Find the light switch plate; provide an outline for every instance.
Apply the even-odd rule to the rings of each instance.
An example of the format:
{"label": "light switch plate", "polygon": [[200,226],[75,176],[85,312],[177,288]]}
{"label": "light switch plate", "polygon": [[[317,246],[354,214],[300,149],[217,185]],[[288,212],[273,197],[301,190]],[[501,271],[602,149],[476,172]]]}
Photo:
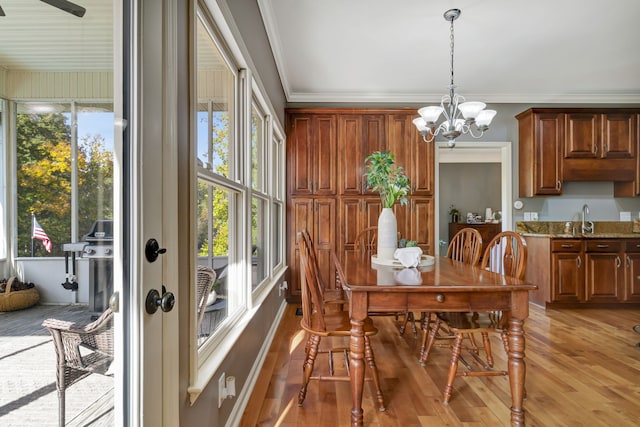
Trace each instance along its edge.
{"label": "light switch plate", "polygon": [[620,221],[631,221],[631,212],[620,212]]}
{"label": "light switch plate", "polygon": [[531,212],[524,212],[524,221],[531,221]]}
{"label": "light switch plate", "polygon": [[531,217],[531,221],[538,221],[538,212],[532,212],[530,213]]}

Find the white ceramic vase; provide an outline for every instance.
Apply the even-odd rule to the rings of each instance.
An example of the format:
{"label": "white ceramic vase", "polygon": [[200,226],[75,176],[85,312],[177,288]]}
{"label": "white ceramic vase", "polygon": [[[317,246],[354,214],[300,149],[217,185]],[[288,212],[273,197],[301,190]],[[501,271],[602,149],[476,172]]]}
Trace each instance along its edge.
{"label": "white ceramic vase", "polygon": [[397,221],[392,208],[383,208],[378,219],[378,231],[377,254],[378,259],[383,260],[394,260],[394,253],[397,248]]}

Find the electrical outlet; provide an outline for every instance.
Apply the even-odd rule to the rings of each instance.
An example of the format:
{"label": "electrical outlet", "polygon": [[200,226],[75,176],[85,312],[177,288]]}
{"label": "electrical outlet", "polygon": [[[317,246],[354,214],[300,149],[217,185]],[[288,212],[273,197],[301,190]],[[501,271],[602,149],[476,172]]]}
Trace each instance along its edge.
{"label": "electrical outlet", "polygon": [[538,212],[530,212],[531,217],[531,221],[538,221]]}
{"label": "electrical outlet", "polygon": [[223,402],[226,397],[226,376],[224,372],[223,372],[219,378],[218,383],[218,408],[221,408]]}
{"label": "electrical outlet", "polygon": [[524,221],[531,221],[531,212],[524,212]]}

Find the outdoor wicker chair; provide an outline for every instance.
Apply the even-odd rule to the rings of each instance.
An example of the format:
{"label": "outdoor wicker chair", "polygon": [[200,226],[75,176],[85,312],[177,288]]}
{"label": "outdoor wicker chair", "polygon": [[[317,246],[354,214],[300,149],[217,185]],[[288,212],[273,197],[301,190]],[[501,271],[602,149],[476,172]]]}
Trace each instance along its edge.
{"label": "outdoor wicker chair", "polygon": [[[52,336],[56,354],[57,367],[56,374],[56,384],[59,401],[59,426],[65,426],[65,390],[74,383],[93,373],[98,373],[104,375],[112,375],[108,372],[113,358],[113,312],[108,307],[96,321],[86,324],[82,324],[54,319],[46,319],[42,325],[48,329]],[[81,353],[80,346],[85,349]]]}

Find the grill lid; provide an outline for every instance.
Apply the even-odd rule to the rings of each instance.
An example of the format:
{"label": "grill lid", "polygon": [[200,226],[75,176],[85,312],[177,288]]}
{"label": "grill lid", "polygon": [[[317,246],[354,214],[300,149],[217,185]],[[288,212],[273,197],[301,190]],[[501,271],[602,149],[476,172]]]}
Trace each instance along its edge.
{"label": "grill lid", "polygon": [[89,232],[83,236],[82,240],[88,242],[111,242],[113,239],[113,225],[112,220],[96,220],[93,224]]}

